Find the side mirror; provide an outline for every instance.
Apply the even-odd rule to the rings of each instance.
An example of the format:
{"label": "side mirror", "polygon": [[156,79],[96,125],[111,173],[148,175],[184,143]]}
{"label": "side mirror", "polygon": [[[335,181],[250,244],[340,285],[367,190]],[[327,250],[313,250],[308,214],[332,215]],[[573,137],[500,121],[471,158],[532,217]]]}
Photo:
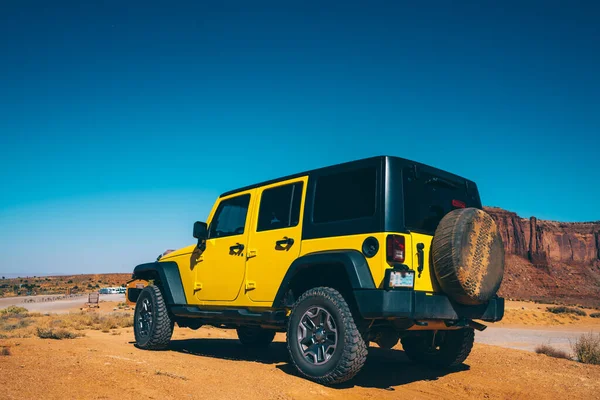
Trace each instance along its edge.
{"label": "side mirror", "polygon": [[207,224],[204,222],[197,221],[194,223],[193,232],[193,237],[197,239],[198,239],[199,242],[204,240],[207,239],[208,234],[207,229]]}

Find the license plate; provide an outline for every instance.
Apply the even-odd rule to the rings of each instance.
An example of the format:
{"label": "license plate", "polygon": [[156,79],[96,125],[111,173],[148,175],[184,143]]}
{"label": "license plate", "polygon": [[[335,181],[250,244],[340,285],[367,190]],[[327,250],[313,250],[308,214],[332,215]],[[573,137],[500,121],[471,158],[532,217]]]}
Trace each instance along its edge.
{"label": "license plate", "polygon": [[406,287],[410,288],[414,287],[414,271],[392,271],[390,274],[390,287]]}

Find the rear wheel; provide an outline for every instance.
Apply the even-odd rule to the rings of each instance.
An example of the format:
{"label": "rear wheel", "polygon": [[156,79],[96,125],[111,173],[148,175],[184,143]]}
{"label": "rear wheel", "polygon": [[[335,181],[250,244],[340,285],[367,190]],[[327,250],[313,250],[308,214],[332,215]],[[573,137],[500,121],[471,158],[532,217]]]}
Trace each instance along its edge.
{"label": "rear wheel", "polygon": [[265,347],[269,345],[274,339],[276,331],[269,330],[258,327],[238,327],[237,330],[238,337],[241,343],[247,346],[252,347]]}
{"label": "rear wheel", "polygon": [[134,316],[134,333],[137,347],[150,350],[157,350],[164,349],[168,346],[173,332],[174,324],[168,312],[164,299],[160,290],[157,286],[147,286],[141,292],[137,300]]}
{"label": "rear wheel", "polygon": [[457,366],[466,360],[471,351],[474,340],[474,330],[470,328],[455,330],[422,332],[417,336],[409,336],[402,338],[402,346],[408,358],[414,362],[437,368],[444,368]]}
{"label": "rear wheel", "polygon": [[323,384],[337,384],[353,378],[360,370],[366,361],[367,347],[358,329],[353,316],[347,303],[340,293],[332,288],[320,287],[309,290],[302,295],[294,305],[288,321],[287,338],[287,344],[292,362],[302,376]]}

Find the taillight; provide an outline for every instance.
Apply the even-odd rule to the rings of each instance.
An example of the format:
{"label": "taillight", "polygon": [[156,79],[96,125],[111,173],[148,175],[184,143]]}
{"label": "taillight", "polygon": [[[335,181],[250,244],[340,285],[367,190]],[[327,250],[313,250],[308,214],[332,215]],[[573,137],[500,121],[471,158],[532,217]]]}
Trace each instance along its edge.
{"label": "taillight", "polygon": [[458,208],[465,208],[466,205],[465,202],[458,200],[454,199],[453,201],[452,199],[452,206]]}
{"label": "taillight", "polygon": [[401,235],[388,235],[387,238],[386,249],[387,261],[400,263],[404,262],[405,258],[405,237]]}

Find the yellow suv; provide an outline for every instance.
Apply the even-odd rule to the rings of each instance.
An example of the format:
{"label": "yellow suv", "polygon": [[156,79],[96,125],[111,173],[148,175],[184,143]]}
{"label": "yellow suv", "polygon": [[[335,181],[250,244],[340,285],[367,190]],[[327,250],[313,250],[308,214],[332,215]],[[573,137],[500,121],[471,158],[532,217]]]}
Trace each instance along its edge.
{"label": "yellow suv", "polygon": [[369,341],[389,349],[400,341],[407,356],[414,361],[436,367],[448,367],[463,363],[472,348],[475,330],[486,328],[480,321],[500,321],[504,312],[504,300],[496,295],[504,272],[504,252],[501,238],[492,218],[482,210],[477,187],[474,182],[426,165],[396,157],[380,156],[318,169],[249,186],[222,194],[215,203],[206,222],[195,222],[193,232],[197,243],[161,256],[157,261],[136,266],[132,277],[138,285],[130,285],[127,293],[128,301],[136,303],[134,332],[137,346],[143,349],[163,349],[168,347],[174,325],[196,329],[203,325],[236,328],[240,342],[249,346],[269,346],[277,332],[287,332],[287,345],[291,360],[301,375],[323,384],[335,384],[349,380],[359,372],[366,359]]}

